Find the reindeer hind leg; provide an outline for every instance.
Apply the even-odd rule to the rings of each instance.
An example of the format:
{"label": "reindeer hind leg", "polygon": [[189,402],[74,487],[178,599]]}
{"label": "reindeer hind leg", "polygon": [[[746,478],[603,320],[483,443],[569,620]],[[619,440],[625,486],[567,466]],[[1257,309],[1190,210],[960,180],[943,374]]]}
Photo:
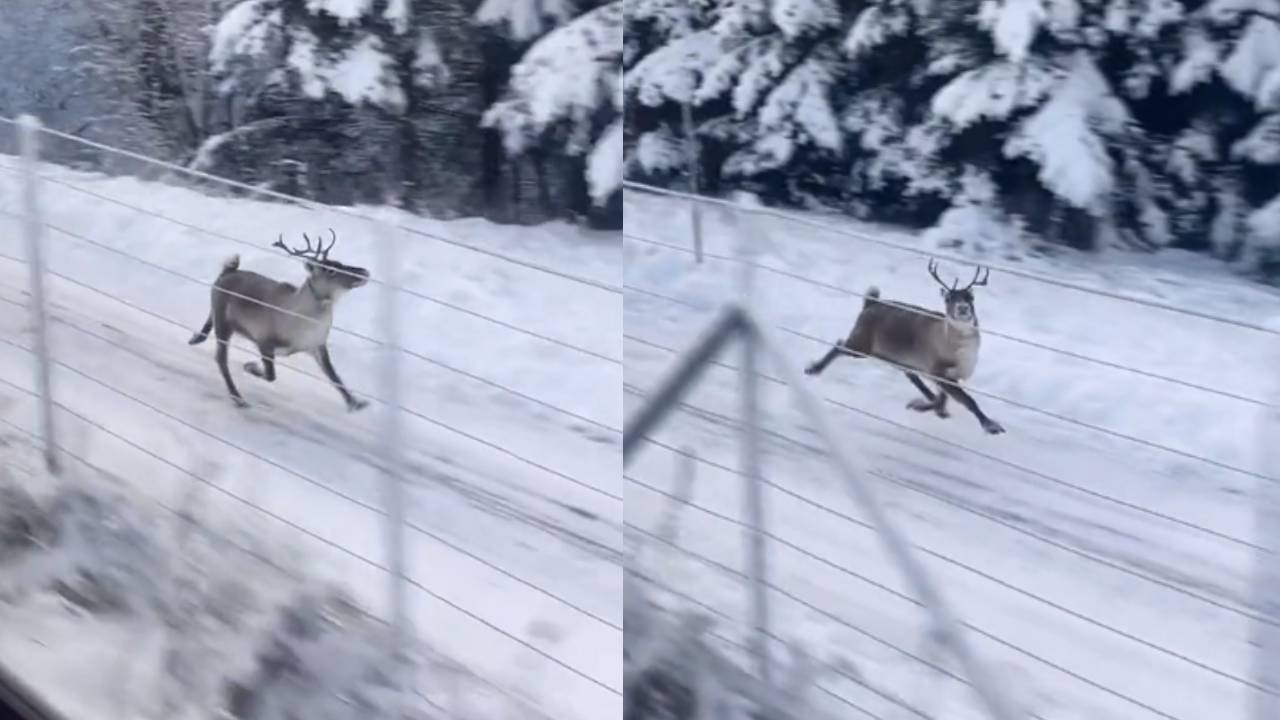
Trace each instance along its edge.
{"label": "reindeer hind leg", "polygon": [[225,310],[215,309],[214,321],[214,329],[217,345],[215,357],[221,375],[235,405],[242,408],[248,405],[238,390],[231,376],[228,365],[228,354],[229,344],[232,334],[232,329],[225,316]]}
{"label": "reindeer hind leg", "polygon": [[268,382],[274,382],[276,378],[275,365],[275,348],[268,344],[259,344],[258,347],[261,361],[249,361],[244,364],[245,370],[249,373]]}
{"label": "reindeer hind leg", "polygon": [[842,353],[842,345],[838,341],[823,357],[805,368],[805,374],[811,375],[815,375],[819,374]]}

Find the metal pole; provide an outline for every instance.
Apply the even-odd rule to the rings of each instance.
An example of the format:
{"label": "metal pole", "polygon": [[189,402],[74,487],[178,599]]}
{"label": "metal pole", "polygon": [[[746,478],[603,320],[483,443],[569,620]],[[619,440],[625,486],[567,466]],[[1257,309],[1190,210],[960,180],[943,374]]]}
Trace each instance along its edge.
{"label": "metal pole", "polygon": [[765,522],[763,503],[763,486],[760,468],[759,431],[759,380],[757,366],[758,354],[757,341],[752,332],[742,336],[742,368],[740,374],[741,409],[743,432],[741,452],[741,464],[746,484],[744,496],[745,503],[747,552],[747,577],[751,587],[752,650],[757,662],[757,671],[766,688],[772,686],[771,667],[768,644],[769,630],[768,594],[765,586],[766,570]]}
{"label": "metal pole", "polygon": [[383,342],[380,373],[382,397],[387,400],[383,418],[382,439],[384,506],[387,512],[386,529],[390,576],[389,591],[392,636],[391,643],[393,682],[403,707],[407,702],[409,687],[404,676],[405,640],[410,629],[406,609],[406,585],[403,488],[401,482],[402,435],[401,388],[401,356],[399,340],[399,234],[383,235],[379,245],[379,267],[384,276],[380,293],[380,315]]}
{"label": "metal pole", "polygon": [[[682,121],[685,138],[684,146],[686,151],[687,169],[689,174],[690,190],[693,195],[698,195],[700,191],[700,170],[699,153],[690,104],[686,102],[681,104],[682,112]],[[700,200],[694,199],[690,201],[692,235],[696,262],[701,264],[703,259],[702,209]]]}
{"label": "metal pole", "polygon": [[756,337],[761,350],[769,356],[785,383],[791,387],[800,409],[813,426],[816,434],[822,439],[852,498],[868,515],[890,557],[899,565],[911,588],[931,615],[940,642],[952,651],[967,673],[972,686],[993,720],[1018,720],[1023,717],[970,647],[959,620],[955,617],[905,538],[889,519],[870,483],[846,449],[846,443],[839,442],[818,400],[805,384],[802,377],[756,319],[746,313],[744,321]]}
{"label": "metal pole", "polygon": [[[1259,480],[1256,485],[1254,504],[1255,531],[1258,543],[1263,548],[1255,552],[1253,583],[1254,602],[1263,619],[1269,619],[1272,623],[1280,621],[1280,487],[1276,481]],[[1272,693],[1253,691],[1251,720],[1273,720],[1280,717],[1280,699],[1274,693],[1280,692],[1280,628],[1259,618],[1253,625],[1253,672],[1257,683]],[[1280,407],[1267,407],[1261,419],[1259,440],[1261,447],[1263,473],[1273,478],[1280,477],[1280,454],[1276,441],[1280,427]]]}
{"label": "metal pole", "polygon": [[55,474],[59,472],[51,381],[51,362],[48,337],[47,304],[44,282],[45,262],[43,251],[43,224],[40,210],[38,161],[40,122],[30,114],[18,117],[18,126],[23,182],[22,194],[23,230],[26,242],[31,298],[31,312],[34,330],[34,352],[36,360],[40,428],[44,449],[45,464],[49,471]]}
{"label": "metal pole", "polygon": [[[751,639],[751,648],[757,663],[757,672],[763,684],[766,698],[774,698],[769,647],[769,607],[766,580],[767,575],[765,523],[759,425],[759,409],[760,387],[758,369],[759,349],[756,334],[751,323],[745,323],[741,334],[742,352],[740,383],[742,426],[741,467],[746,483],[744,495],[747,551],[747,577],[751,591],[751,617],[754,633]],[[744,317],[750,317],[754,287],[754,255],[757,230],[754,225],[745,232],[738,233],[737,253],[740,261],[739,301]],[[774,708],[768,707],[766,711],[771,713]]]}

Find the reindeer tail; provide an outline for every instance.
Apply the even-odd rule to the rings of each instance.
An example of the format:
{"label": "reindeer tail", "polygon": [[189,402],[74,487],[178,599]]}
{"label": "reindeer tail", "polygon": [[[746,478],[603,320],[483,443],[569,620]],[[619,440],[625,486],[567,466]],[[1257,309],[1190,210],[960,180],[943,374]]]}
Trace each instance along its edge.
{"label": "reindeer tail", "polygon": [[880,296],[880,292],[879,288],[873,285],[866,290],[864,296],[864,307],[877,300]]}
{"label": "reindeer tail", "polygon": [[220,274],[220,276],[236,271],[239,268],[240,258],[239,254],[235,254],[228,258],[223,264]]}

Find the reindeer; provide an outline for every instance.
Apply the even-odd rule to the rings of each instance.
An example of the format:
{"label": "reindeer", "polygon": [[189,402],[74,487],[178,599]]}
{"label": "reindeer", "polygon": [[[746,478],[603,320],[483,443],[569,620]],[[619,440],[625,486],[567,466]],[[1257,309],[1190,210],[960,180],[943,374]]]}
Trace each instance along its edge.
{"label": "reindeer", "polygon": [[261,360],[244,363],[244,370],[268,382],[275,381],[275,358],[304,352],[312,355],[343,398],[350,412],[367,407],[367,402],[354,397],[337,374],[326,344],[333,321],[333,305],[348,291],[365,285],[370,277],[367,269],[343,264],[328,257],[338,238],[331,228],[332,241],[327,248],[321,239],[313,249],[310,238],[304,233],[306,249],[298,250],[285,246],[282,233],[272,246],[281,248],[291,256],[303,258],[308,278],[300,287],[239,268],[239,254],[226,260],[212,287],[210,313],[203,327],[190,338],[189,345],[197,345],[205,341],[212,329],[217,339],[216,361],[233,402],[239,407],[248,407],[231,377],[227,361],[229,340],[234,333],[246,337],[257,345]]}
{"label": "reindeer", "polygon": [[[989,270],[978,279],[983,269],[978,268],[968,286],[958,288],[958,277],[949,285],[938,276],[936,262],[931,260],[928,266],[929,273],[940,286],[945,305],[945,314],[912,305],[879,300],[879,289],[873,286],[867,290],[863,306],[847,339],[840,341],[820,359],[805,369],[806,374],[818,375],[839,355],[877,358],[898,366],[924,397],[909,401],[908,408],[921,412],[933,411],[940,418],[948,418],[947,397],[952,397],[966,407],[979,421],[986,432],[996,435],[1005,431],[1001,425],[984,414],[976,402],[959,384],[972,376],[977,364],[980,342],[979,324],[974,305],[973,288],[985,286],[989,277]],[[923,373],[936,378],[937,392],[930,390],[918,373]]]}

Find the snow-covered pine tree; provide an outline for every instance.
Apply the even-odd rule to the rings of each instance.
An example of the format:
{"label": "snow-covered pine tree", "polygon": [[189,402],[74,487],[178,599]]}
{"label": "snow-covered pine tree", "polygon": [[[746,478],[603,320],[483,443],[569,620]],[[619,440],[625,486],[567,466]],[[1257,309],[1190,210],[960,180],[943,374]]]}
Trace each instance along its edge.
{"label": "snow-covered pine tree", "polygon": [[[82,0],[75,2],[59,0],[33,5],[16,0],[0,0],[0,61],[6,69],[5,81],[0,82],[0,115],[33,112],[53,128],[167,160],[183,160],[202,138],[208,109],[204,102],[204,57],[208,50],[203,28],[209,19],[209,0]],[[63,162],[83,163],[99,169],[137,171],[137,164],[117,156],[90,152],[82,145],[46,142],[45,156]]]}
{"label": "snow-covered pine tree", "polygon": [[[644,178],[680,177],[688,175],[683,107],[688,104],[695,131],[707,120],[723,113],[723,109],[695,107],[694,94],[720,53],[719,41],[710,29],[709,2],[680,0],[630,0],[626,5],[624,22],[625,114],[625,150],[628,174]],[[713,185],[719,168],[713,163],[701,168],[703,178],[710,172]]]}
{"label": "snow-covered pine tree", "polygon": [[963,173],[940,155],[947,138],[947,124],[930,113],[930,99],[954,73],[976,54],[974,33],[953,33],[958,4],[938,6],[929,0],[872,0],[854,16],[842,43],[843,54],[853,66],[848,101],[841,110],[841,126],[849,138],[848,179],[852,208],[857,215],[915,225],[931,225],[949,205],[960,187]]}
{"label": "snow-covered pine tree", "polygon": [[569,206],[575,213],[586,215],[591,207],[610,203],[616,211],[612,224],[620,226],[620,205],[617,198],[622,178],[623,103],[622,92],[623,0],[572,3],[567,0],[487,0],[477,14],[477,21],[506,27],[517,42],[538,38],[512,69],[506,92],[484,115],[483,124],[500,132],[505,150],[512,158],[560,156],[570,161]]}
{"label": "snow-covered pine tree", "polygon": [[1219,150],[1228,162],[1241,163],[1237,172],[1216,183],[1219,212],[1212,229],[1213,249],[1222,256],[1273,278],[1280,277],[1280,76],[1280,1],[1263,0],[1247,3],[1224,0],[1211,0],[1198,14],[1206,41],[1195,57],[1200,61],[1186,71],[1198,80],[1204,73],[1191,74],[1191,68],[1212,67],[1217,77],[1242,101],[1218,125]]}
{"label": "snow-covered pine tree", "polygon": [[972,213],[981,213],[997,220],[1007,212],[1033,232],[1080,247],[1093,247],[1098,236],[1097,221],[1111,219],[1114,194],[1120,182],[1116,148],[1130,141],[1131,117],[1097,62],[1098,49],[1109,41],[1099,22],[1101,3],[1083,7],[1075,2],[1044,3],[1039,0],[985,0],[977,12],[948,13],[938,35],[941,42],[965,41],[945,73],[950,79],[931,99],[930,112],[945,125],[942,153],[967,180],[959,189],[980,188],[977,198],[961,191],[953,202],[959,214],[950,213],[942,219],[942,236],[948,222],[959,220],[964,232],[972,232]]}
{"label": "snow-covered pine tree", "polygon": [[847,24],[842,5],[830,0],[781,0],[769,3],[758,0],[723,0],[714,9],[711,30],[723,49],[694,97],[700,106],[718,100],[728,102],[728,112],[702,130],[706,135],[732,147],[722,171],[725,176],[758,179],[769,196],[780,190],[796,200],[807,194],[826,195],[846,144],[838,119],[845,91],[843,82],[852,66],[840,54],[841,28]]}
{"label": "snow-covered pine tree", "polygon": [[425,113],[422,103],[449,78],[442,49],[422,15],[440,2],[421,0],[242,0],[228,7],[215,29],[210,59],[223,98],[231,107],[231,128],[207,141],[195,161],[197,167],[244,180],[260,182],[332,202],[386,202],[414,204],[405,191],[424,193],[420,173],[432,159],[416,124]]}

